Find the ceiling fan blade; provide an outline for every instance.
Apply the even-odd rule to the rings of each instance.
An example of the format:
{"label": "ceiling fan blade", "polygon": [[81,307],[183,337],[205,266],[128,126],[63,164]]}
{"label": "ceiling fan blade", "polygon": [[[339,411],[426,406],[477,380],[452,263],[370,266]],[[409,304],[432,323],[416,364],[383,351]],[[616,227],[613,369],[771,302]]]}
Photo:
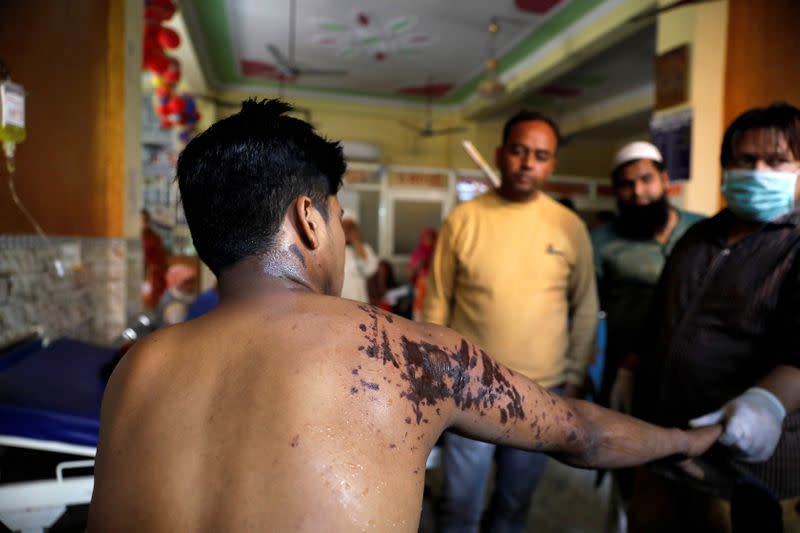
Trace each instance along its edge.
{"label": "ceiling fan blade", "polygon": [[272,44],[267,44],[266,47],[272,56],[277,66],[288,69],[291,68],[291,64],[281,51],[276,45]]}
{"label": "ceiling fan blade", "polygon": [[419,132],[424,131],[424,128],[422,129],[416,124],[400,120],[402,121],[398,121],[402,126],[408,129]]}
{"label": "ceiling fan blade", "polygon": [[345,76],[349,74],[349,72],[344,70],[332,70],[320,69],[308,68],[301,67],[295,69],[298,75],[311,75],[334,76]]}
{"label": "ceiling fan blade", "polygon": [[429,136],[445,135],[462,132],[466,130],[466,128],[462,126],[456,126],[454,127],[442,128],[429,130]]}

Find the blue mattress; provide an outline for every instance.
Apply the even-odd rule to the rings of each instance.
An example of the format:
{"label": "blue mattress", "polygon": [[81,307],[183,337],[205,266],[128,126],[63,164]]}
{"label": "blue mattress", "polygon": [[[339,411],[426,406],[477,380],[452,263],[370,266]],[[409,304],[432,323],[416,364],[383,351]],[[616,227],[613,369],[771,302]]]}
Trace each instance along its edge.
{"label": "blue mattress", "polygon": [[18,348],[11,354],[2,354],[0,369],[0,435],[59,442],[76,445],[96,447],[98,439],[100,404],[105,384],[101,370],[114,358],[116,350],[69,339],[58,339],[45,348],[31,351],[29,346]]}

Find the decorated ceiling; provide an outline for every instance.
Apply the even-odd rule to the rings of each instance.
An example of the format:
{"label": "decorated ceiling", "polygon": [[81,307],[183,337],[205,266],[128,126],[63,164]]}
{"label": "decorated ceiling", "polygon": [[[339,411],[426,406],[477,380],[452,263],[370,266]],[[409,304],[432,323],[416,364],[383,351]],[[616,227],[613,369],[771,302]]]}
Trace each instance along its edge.
{"label": "decorated ceiling", "polygon": [[[497,57],[498,70],[501,74],[549,43],[570,26],[609,2],[600,0],[375,0],[186,0],[180,5],[207,80],[217,89],[267,90],[282,86],[314,93],[400,100],[432,99],[438,103],[460,103],[474,93],[486,74],[486,60]],[[538,96],[546,103],[580,95],[606,85],[608,76],[594,69],[544,88]]]}

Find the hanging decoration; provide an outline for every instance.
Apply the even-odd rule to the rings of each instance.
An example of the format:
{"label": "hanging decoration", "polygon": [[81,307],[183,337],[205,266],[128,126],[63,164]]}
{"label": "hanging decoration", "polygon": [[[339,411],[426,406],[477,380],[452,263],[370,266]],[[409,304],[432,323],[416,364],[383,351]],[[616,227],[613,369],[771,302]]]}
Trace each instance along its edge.
{"label": "hanging decoration", "polygon": [[179,140],[185,144],[191,139],[195,132],[200,117],[193,97],[186,93],[178,94],[177,86],[181,79],[181,64],[175,57],[167,55],[166,50],[176,49],[181,43],[180,35],[174,30],[163,25],[167,21],[175,14],[176,8],[173,0],[145,0],[145,23],[143,33],[143,68],[151,73],[153,88],[153,104],[155,113],[159,116],[162,128],[179,127]]}

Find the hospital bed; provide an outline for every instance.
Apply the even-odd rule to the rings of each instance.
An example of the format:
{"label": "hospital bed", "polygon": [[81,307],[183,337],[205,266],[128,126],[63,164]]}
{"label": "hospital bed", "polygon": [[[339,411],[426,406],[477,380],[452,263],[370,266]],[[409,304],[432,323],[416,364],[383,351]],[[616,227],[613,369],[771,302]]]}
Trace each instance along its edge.
{"label": "hospital bed", "polygon": [[[92,468],[98,438],[100,403],[104,386],[103,371],[116,355],[116,350],[68,339],[59,339],[45,347],[40,340],[29,341],[0,354],[0,473],[0,521],[14,531],[35,532],[50,527],[64,512],[67,506],[90,503],[93,486]],[[34,463],[54,466],[44,477],[27,478],[28,470],[42,475],[41,468],[33,468]]]}

